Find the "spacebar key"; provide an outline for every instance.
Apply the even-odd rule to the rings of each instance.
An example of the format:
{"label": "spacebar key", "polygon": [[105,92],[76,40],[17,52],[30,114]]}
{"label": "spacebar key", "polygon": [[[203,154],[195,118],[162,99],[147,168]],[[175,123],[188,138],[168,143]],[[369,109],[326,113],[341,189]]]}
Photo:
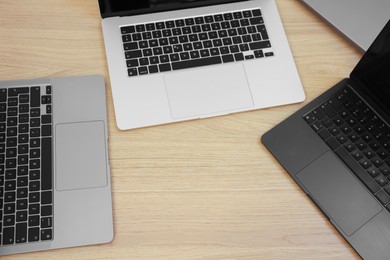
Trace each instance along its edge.
{"label": "spacebar key", "polygon": [[221,57],[217,56],[216,57],[212,57],[199,59],[190,60],[177,62],[173,62],[172,65],[172,69],[175,70],[190,68],[195,67],[210,65],[222,63]]}
{"label": "spacebar key", "polygon": [[41,140],[41,147],[42,151],[41,158],[41,189],[44,190],[48,190],[52,189],[52,140],[51,136],[46,138],[44,136]]}

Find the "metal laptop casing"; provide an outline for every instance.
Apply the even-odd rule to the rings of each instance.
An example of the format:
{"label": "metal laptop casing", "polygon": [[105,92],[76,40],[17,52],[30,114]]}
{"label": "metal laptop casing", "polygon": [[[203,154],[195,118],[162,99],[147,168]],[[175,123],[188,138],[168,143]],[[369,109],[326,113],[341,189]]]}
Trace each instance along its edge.
{"label": "metal laptop casing", "polygon": [[390,18],[390,1],[386,0],[317,0],[300,0],[304,3],[328,22],[337,30],[342,33],[357,46],[362,50],[367,50],[386,23]]}
{"label": "metal laptop casing", "polygon": [[[303,115],[314,109],[334,95],[340,89],[350,82],[350,79],[345,79],[324,93],[266,133],[262,137],[262,142],[293,179],[299,185],[333,225],[344,237],[353,248],[365,259],[388,259],[390,252],[389,246],[390,242],[390,213],[382,207],[382,210],[369,221],[352,234],[348,234],[343,231],[332,218],[316,200],[313,196],[299,180],[298,174],[310,164],[328,152],[333,153],[327,145],[311,128],[303,119]],[[370,196],[375,197],[360,183],[359,183],[366,191]],[[349,171],[349,168],[343,164],[343,167]],[[358,180],[356,176],[351,173],[351,176]]]}
{"label": "metal laptop casing", "polygon": [[[277,9],[274,0],[255,0],[235,3],[155,13],[142,15],[121,17],[111,17],[103,19],[102,24],[114,103],[117,126],[122,130],[208,117],[275,106],[303,101],[305,96]],[[153,22],[178,18],[182,18],[240,10],[252,9],[253,8],[260,8],[264,19],[275,56],[242,62],[245,69],[247,78],[253,98],[253,107],[243,109],[236,109],[215,113],[177,119],[172,117],[164,83],[164,74],[173,73],[180,73],[180,71],[132,77],[128,77],[120,27],[126,25]],[[223,68],[224,64],[201,67],[208,68],[214,67]],[[189,78],[188,81],[196,81],[196,78]],[[223,78],[220,84],[224,84]]]}
{"label": "metal laptop casing", "polygon": [[[12,254],[94,244],[106,243],[113,240],[113,225],[110,171],[108,159],[108,136],[105,87],[103,76],[85,76],[78,77],[26,80],[0,82],[0,87],[44,85],[52,85],[53,143],[53,194],[53,240],[23,244],[16,244],[0,247],[0,255]],[[105,186],[95,188],[66,190],[61,191],[56,188],[57,177],[55,163],[62,159],[56,156],[56,126],[63,124],[74,124],[91,121],[98,122],[103,126],[104,131],[105,155],[105,169],[107,178]]]}

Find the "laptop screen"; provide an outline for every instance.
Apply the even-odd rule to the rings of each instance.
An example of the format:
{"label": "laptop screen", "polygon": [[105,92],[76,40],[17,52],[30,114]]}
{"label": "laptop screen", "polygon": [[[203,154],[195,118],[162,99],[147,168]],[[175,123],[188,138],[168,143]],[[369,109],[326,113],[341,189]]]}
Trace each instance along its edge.
{"label": "laptop screen", "polygon": [[245,0],[99,0],[99,5],[102,18],[116,16],[124,16],[157,12],[189,8],[203,6],[233,2],[243,1]]}
{"label": "laptop screen", "polygon": [[389,21],[374,42],[369,48],[351,74],[351,78],[359,82],[364,91],[385,110],[390,117],[390,21]]}

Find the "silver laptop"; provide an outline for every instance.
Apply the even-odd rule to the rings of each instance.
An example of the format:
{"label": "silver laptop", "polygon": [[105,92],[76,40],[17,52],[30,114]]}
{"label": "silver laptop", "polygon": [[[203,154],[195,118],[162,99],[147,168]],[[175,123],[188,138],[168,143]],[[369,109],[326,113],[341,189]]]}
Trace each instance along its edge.
{"label": "silver laptop", "polygon": [[373,42],[390,18],[390,0],[302,0],[303,2],[327,21],[354,43],[362,50],[366,51]]}
{"label": "silver laptop", "polygon": [[114,102],[117,125],[121,129],[129,129],[221,115],[303,101],[305,97],[302,87],[274,0],[208,0],[186,1],[171,0],[129,1],[99,0],[106,51]]}
{"label": "silver laptop", "polygon": [[109,242],[113,239],[113,229],[110,173],[108,160],[106,100],[104,79],[100,76],[76,77],[11,81],[0,82],[0,255]]}

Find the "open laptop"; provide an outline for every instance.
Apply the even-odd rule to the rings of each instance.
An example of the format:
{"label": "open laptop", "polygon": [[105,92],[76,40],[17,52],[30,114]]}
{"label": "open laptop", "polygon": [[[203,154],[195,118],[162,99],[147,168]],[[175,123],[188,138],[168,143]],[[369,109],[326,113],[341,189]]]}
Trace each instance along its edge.
{"label": "open laptop", "polygon": [[364,259],[389,259],[390,247],[390,125],[390,21],[377,38],[351,73],[349,78],[343,80],[262,136],[262,142],[341,234]]}
{"label": "open laptop", "polygon": [[108,242],[113,239],[113,230],[110,173],[108,160],[106,100],[104,78],[100,76],[77,77],[8,81],[0,81],[0,255],[19,253]]}
{"label": "open laptop", "polygon": [[114,102],[117,125],[121,129],[128,129],[208,117],[303,101],[304,93],[301,84],[274,0],[201,0],[189,1],[167,0],[133,1],[99,0],[106,51]]}
{"label": "open laptop", "polygon": [[390,18],[390,1],[386,0],[305,0],[300,0],[328,22],[335,28],[344,35],[361,49],[366,51],[372,43],[383,27]]}

